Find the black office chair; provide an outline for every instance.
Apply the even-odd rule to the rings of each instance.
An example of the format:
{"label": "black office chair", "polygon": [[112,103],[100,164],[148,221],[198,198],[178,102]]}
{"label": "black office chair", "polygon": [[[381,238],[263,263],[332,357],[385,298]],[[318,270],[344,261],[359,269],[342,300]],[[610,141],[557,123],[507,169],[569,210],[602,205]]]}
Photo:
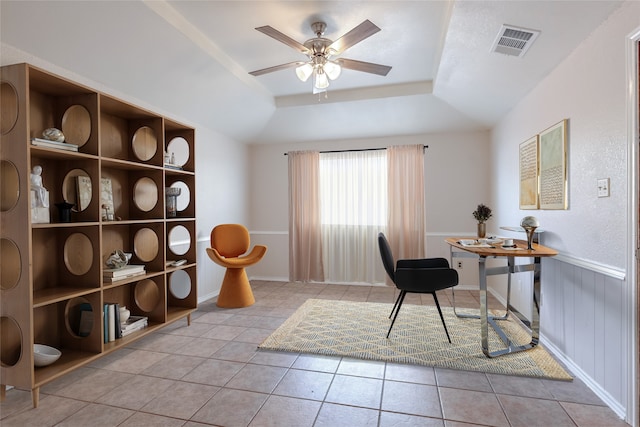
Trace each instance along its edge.
{"label": "black office chair", "polygon": [[408,259],[402,259],[394,263],[393,254],[384,233],[379,233],[378,238],[379,247],[384,267],[388,275],[400,291],[389,318],[393,317],[387,336],[388,338],[404,300],[406,293],[430,293],[433,297],[448,339],[451,344],[451,341],[441,309],[436,295],[436,291],[452,287],[458,285],[458,275],[456,270],[449,268],[449,262],[444,258]]}

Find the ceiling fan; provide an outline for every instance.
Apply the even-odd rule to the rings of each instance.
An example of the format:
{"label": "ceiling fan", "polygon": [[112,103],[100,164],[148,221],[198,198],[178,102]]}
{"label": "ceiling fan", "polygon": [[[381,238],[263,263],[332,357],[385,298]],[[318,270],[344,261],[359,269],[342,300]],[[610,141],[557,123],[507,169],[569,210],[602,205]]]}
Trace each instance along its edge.
{"label": "ceiling fan", "polygon": [[380,31],[379,27],[367,19],[335,41],[322,37],[326,29],[326,24],[322,22],[315,22],[310,27],[316,35],[302,44],[270,26],[262,26],[255,29],[283,43],[308,56],[308,61],[297,61],[266,68],[250,72],[249,74],[257,76],[285,69],[296,68],[296,74],[301,81],[307,81],[313,74],[313,94],[325,92],[329,85],[329,80],[335,80],[340,74],[342,68],[386,76],[392,67],[368,62],[336,57],[352,46]]}

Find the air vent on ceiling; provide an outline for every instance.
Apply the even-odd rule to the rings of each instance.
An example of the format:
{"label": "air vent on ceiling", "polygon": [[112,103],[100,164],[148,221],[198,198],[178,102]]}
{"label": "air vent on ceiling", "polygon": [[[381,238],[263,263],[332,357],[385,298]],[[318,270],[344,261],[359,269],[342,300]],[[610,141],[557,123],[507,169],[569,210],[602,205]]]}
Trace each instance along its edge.
{"label": "air vent on ceiling", "polygon": [[502,25],[501,29],[492,46],[491,51],[512,56],[522,57],[523,56],[540,33],[540,31],[528,29],[507,25]]}

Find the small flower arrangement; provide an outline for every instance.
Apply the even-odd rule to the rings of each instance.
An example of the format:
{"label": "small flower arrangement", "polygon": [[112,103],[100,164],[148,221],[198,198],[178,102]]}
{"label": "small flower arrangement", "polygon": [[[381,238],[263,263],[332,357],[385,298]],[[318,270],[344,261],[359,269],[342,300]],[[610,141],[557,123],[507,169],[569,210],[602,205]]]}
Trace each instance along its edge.
{"label": "small flower arrangement", "polygon": [[476,210],[472,213],[474,217],[479,223],[483,223],[487,221],[492,215],[492,210],[487,206],[483,204],[479,204]]}

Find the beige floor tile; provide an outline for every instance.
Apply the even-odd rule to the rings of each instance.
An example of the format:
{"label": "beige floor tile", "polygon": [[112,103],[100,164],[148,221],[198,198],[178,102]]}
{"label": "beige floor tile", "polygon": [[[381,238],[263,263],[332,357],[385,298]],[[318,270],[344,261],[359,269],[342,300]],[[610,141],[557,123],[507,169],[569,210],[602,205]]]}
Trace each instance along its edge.
{"label": "beige floor tile", "polygon": [[298,353],[293,353],[283,352],[264,350],[258,350],[251,359],[250,363],[254,364],[274,366],[287,367],[291,367],[295,362],[298,357]]}
{"label": "beige floor tile", "polygon": [[312,426],[322,402],[278,396],[270,396],[249,425],[251,427],[303,427]]}
{"label": "beige floor tile", "polygon": [[458,421],[500,427],[509,425],[501,406],[494,394],[490,393],[441,387],[439,388],[443,411],[443,415],[446,420]]}
{"label": "beige floor tile", "polygon": [[188,420],[210,400],[221,388],[207,385],[182,382],[176,382],[176,383],[148,402],[142,409],[142,411],[164,416]]}
{"label": "beige floor tile", "polygon": [[437,368],[435,370],[437,385],[441,387],[455,388],[469,390],[490,392],[493,390],[486,374],[478,372],[461,371]]}
{"label": "beige floor tile", "polygon": [[382,394],[383,381],[378,379],[358,377],[342,375],[336,375],[330,387],[326,397],[325,401],[333,403],[370,408],[379,410]]}
{"label": "beige floor tile", "polygon": [[3,420],[11,416],[21,412],[26,411],[32,408],[32,395],[30,391],[26,391],[15,389],[6,390],[6,397],[0,404],[0,420]]}
{"label": "beige floor tile", "polygon": [[579,427],[599,427],[603,426],[612,427],[629,427],[629,425],[622,420],[608,407],[573,403],[560,402],[560,404]]}
{"label": "beige floor tile", "polygon": [[180,322],[176,322],[161,329],[160,332],[166,334],[178,335],[192,337],[199,337],[203,335],[209,331],[213,326],[212,324],[197,322],[193,321],[190,326]]}
{"label": "beige floor tile", "polygon": [[245,365],[242,363],[212,359],[208,359],[192,370],[189,374],[185,375],[182,379],[184,381],[217,386],[223,386]]}
{"label": "beige floor tile", "polygon": [[548,399],[553,399],[553,395],[548,390],[540,379],[532,378],[518,377],[503,375],[491,374],[487,374],[487,377],[495,393],[501,394]]}
{"label": "beige floor tile", "polygon": [[[54,394],[58,391],[80,380],[85,378],[90,375],[97,373],[100,370],[91,368],[83,367],[73,371],[68,374],[64,375],[49,383],[44,385],[40,389],[41,393]],[[127,349],[122,349],[126,352]],[[107,357],[112,355],[110,353]],[[28,393],[30,396],[30,392],[25,392]],[[120,351],[114,352],[119,353]]]}
{"label": "beige floor tile", "polygon": [[381,411],[379,427],[444,427],[444,423],[443,420],[435,418],[423,417],[412,415],[396,413]]}
{"label": "beige floor tile", "polygon": [[417,383],[431,385],[436,385],[436,381],[434,369],[431,367],[405,364],[390,364],[392,363],[386,365],[385,374],[385,379],[388,380]]}
{"label": "beige floor tile", "polygon": [[233,313],[213,312],[209,312],[203,314],[195,319],[194,323],[222,324],[227,320],[232,317],[233,317]]}
{"label": "beige floor tile", "polygon": [[223,322],[224,325],[234,326],[249,327],[254,327],[260,320],[260,316],[251,315],[247,314],[235,314]]}
{"label": "beige floor tile", "polygon": [[135,350],[119,358],[104,366],[103,368],[107,370],[135,374],[143,372],[144,370],[160,361],[168,356],[167,353],[163,353],[144,350]]}
{"label": "beige floor tile", "polygon": [[251,328],[253,329],[248,329],[243,332],[236,337],[235,341],[250,343],[254,344],[256,346],[262,343],[272,332],[272,330],[257,328]]}
{"label": "beige floor tile", "polygon": [[383,411],[398,412],[412,415],[416,415],[437,418],[442,418],[442,414],[437,386],[391,381],[385,381],[384,386],[381,408]]}
{"label": "beige floor tile", "polygon": [[185,336],[157,333],[151,335],[149,340],[142,339],[141,341],[131,344],[131,346],[141,350],[154,351],[164,353],[172,353],[194,340],[194,338]]}
{"label": "beige floor tile", "polygon": [[230,326],[226,325],[217,325],[210,330],[202,337],[208,338],[224,340],[233,340],[239,335],[247,329],[246,327]]}
{"label": "beige floor tile", "polygon": [[558,402],[550,400],[535,399],[515,396],[497,395],[497,396],[512,427],[532,427],[537,426],[572,427],[575,425],[566,412]]}
{"label": "beige floor tile", "polygon": [[100,403],[117,407],[135,410],[138,410],[154,398],[159,395],[167,389],[175,385],[175,381],[165,379],[138,375],[107,393],[96,400],[96,403]]}
{"label": "beige floor tile", "polygon": [[145,413],[141,412],[137,412],[122,423],[117,427],[178,427],[183,426],[185,421],[180,419]]}
{"label": "beige floor tile", "polygon": [[116,372],[105,370],[96,370],[96,371],[63,388],[55,392],[56,395],[88,402],[94,401],[105,394],[135,378],[135,375],[126,373]]}
{"label": "beige floor tile", "polygon": [[565,381],[543,380],[542,382],[546,389],[550,391],[554,398],[561,401],[597,405],[604,405],[604,402],[595,395],[595,393],[586,386],[581,380],[576,378],[572,381]]}
{"label": "beige floor tile", "polygon": [[356,427],[364,427],[375,426],[378,424],[379,412],[378,410],[356,407],[328,403],[324,403],[321,407],[313,427],[337,427],[341,426]]}
{"label": "beige floor tile", "polygon": [[210,357],[221,348],[229,342],[226,340],[221,340],[206,338],[201,338],[197,337],[179,349],[175,350],[175,353],[183,355],[201,357]]}
{"label": "beige floor tile", "polygon": [[268,366],[247,364],[227,383],[226,387],[231,388],[257,392],[264,393],[271,393],[286,373],[286,368]]}
{"label": "beige floor tile", "polygon": [[291,369],[284,376],[273,392],[273,394],[322,401],[325,397],[333,379],[333,374],[311,371]]}
{"label": "beige floor tile", "polygon": [[150,366],[140,373],[145,375],[170,379],[180,379],[200,364],[206,360],[205,358],[181,355],[168,355],[164,358]]}
{"label": "beige floor tile", "polygon": [[222,389],[205,404],[191,419],[193,421],[215,425],[230,427],[243,427],[248,425],[260,409],[269,396],[264,394],[246,391],[227,389]]}
{"label": "beige floor tile", "polygon": [[136,412],[125,409],[112,407],[113,406],[94,404],[88,404],[70,417],[57,424],[57,427],[76,427],[99,426],[116,426],[120,424]]}
{"label": "beige floor tile", "polygon": [[377,361],[366,361],[348,358],[343,358],[339,365],[336,373],[346,375],[358,376],[372,378],[377,378],[382,379],[384,376],[386,363]]}
{"label": "beige floor tile", "polygon": [[56,396],[41,396],[38,408],[31,409],[31,399],[29,399],[29,406],[26,411],[2,419],[0,423],[1,427],[23,427],[28,426],[32,427],[39,426],[53,426],[71,416],[88,404],[88,403]]}
{"label": "beige floor tile", "polygon": [[248,343],[232,341],[230,341],[212,355],[210,357],[212,358],[240,362],[247,362],[253,358],[258,351],[256,345]]}
{"label": "beige floor tile", "polygon": [[297,359],[292,367],[294,368],[325,372],[335,373],[340,363],[341,359],[340,357],[318,355],[302,354]]}

